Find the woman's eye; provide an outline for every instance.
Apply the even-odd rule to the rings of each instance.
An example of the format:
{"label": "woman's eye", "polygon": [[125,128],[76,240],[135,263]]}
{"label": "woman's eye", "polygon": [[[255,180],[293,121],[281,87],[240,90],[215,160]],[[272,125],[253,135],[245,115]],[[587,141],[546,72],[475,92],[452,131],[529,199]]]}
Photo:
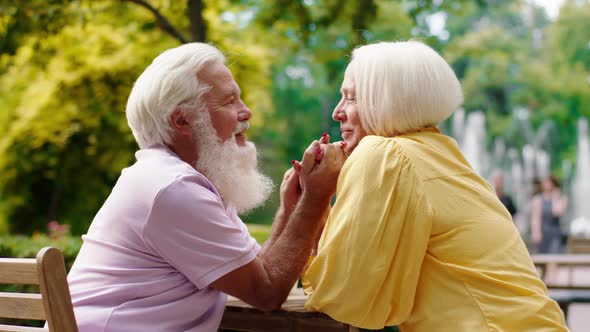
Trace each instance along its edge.
{"label": "woman's eye", "polygon": [[345,99],[349,102],[356,102],[356,98],[352,97],[348,97]]}

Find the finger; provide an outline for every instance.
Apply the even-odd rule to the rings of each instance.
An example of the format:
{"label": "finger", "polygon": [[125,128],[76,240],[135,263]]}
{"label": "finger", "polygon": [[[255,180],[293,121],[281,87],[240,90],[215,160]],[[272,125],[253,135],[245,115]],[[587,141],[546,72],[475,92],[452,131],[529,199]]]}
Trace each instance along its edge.
{"label": "finger", "polygon": [[323,154],[324,155],[323,159],[325,159],[329,160],[338,164],[342,164],[346,159],[346,154],[343,149],[343,148],[340,147],[340,143],[333,143],[331,144],[323,146],[325,147]]}
{"label": "finger", "polygon": [[321,146],[320,146],[316,152],[315,159],[315,161],[319,163],[322,159],[324,155],[324,151]]}
{"label": "finger", "polygon": [[330,139],[330,138],[329,134],[325,133],[323,133],[319,141],[321,145],[322,144],[328,144]]}
{"label": "finger", "polygon": [[301,162],[301,172],[305,173],[309,173],[313,167],[315,163],[315,158],[318,150],[320,146],[320,143],[316,140],[315,139],[305,151]]}
{"label": "finger", "polygon": [[299,175],[299,174],[301,170],[301,163],[298,161],[294,160],[293,163],[293,169],[296,174]]}
{"label": "finger", "polygon": [[289,186],[294,185],[298,187],[299,187],[299,174],[294,171],[292,173],[291,171],[289,178],[287,179]]}
{"label": "finger", "polygon": [[285,173],[283,178],[283,182],[284,181],[290,177],[294,171],[294,169],[293,168],[289,168]]}

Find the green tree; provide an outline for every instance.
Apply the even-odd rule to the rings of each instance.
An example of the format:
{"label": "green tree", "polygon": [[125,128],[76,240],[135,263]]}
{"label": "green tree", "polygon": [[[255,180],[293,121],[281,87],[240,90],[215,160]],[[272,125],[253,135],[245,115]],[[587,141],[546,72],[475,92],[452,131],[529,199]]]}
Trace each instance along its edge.
{"label": "green tree", "polygon": [[[179,41],[164,25],[162,18],[178,24],[177,32],[191,31],[191,37],[200,36],[193,28],[195,21],[186,15],[194,1],[188,1],[184,7],[173,1],[154,1],[154,10],[140,8],[139,3],[103,1],[56,1],[52,2],[32,1],[23,6],[11,3],[2,3],[1,33],[6,43],[2,44],[0,64],[0,128],[4,134],[0,139],[0,230],[6,232],[9,224],[11,231],[22,233],[44,230],[48,221],[55,219],[72,225],[72,231],[77,234],[85,232],[94,215],[110,191],[121,170],[132,163],[136,145],[127,126],[124,111],[127,97],[134,80],[156,55],[165,49],[178,45]],[[248,85],[242,84],[246,101],[263,113],[272,111],[270,96],[267,92],[270,81],[267,74],[270,54],[258,41],[259,30],[242,30],[238,23],[219,19],[222,12],[239,9],[230,2],[210,2],[201,13],[214,28],[207,38],[221,48],[237,52],[239,56],[230,56],[230,66],[239,82],[248,76]],[[263,126],[261,121],[255,122],[255,126]],[[15,21],[13,16],[24,20]]]}

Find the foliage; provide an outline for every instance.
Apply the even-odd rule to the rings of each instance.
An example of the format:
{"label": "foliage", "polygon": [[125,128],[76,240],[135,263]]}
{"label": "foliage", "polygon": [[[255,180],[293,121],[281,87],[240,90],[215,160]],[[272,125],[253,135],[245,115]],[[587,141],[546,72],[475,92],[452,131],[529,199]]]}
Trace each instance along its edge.
{"label": "foliage", "polygon": [[464,12],[457,17],[449,17],[450,38],[443,50],[445,57],[453,66],[462,82],[465,95],[465,111],[483,110],[487,115],[489,143],[496,137],[502,137],[508,141],[509,147],[520,149],[532,137],[525,137],[526,131],[518,125],[514,110],[522,106],[529,111],[531,127],[535,131],[551,122],[555,124],[550,137],[541,139],[544,148],[551,154],[554,170],[560,171],[561,160],[575,161],[576,122],[579,117],[590,115],[590,110],[587,106],[590,102],[589,70],[590,56],[588,45],[590,38],[590,29],[588,25],[590,14],[590,2],[566,1],[555,22],[549,21],[542,9],[528,2],[520,1],[496,1],[486,9],[466,5]]}
{"label": "foliage", "polygon": [[[9,40],[18,40],[18,45],[7,42],[0,51],[0,129],[4,134],[0,139],[0,232],[10,230],[17,233],[29,233],[42,228],[51,219],[72,225],[72,233],[81,234],[86,230],[96,212],[109,193],[121,170],[132,163],[136,145],[126,123],[124,112],[127,97],[135,79],[158,53],[177,44],[154,25],[152,15],[129,5],[125,6],[107,1],[86,2],[82,1],[43,2],[35,0],[23,8],[11,3],[1,5],[3,12],[26,18],[21,22],[12,21],[12,16],[2,16],[0,32]],[[262,112],[271,111],[271,101],[266,91],[271,81],[264,74],[269,55],[263,47],[248,47],[256,44],[253,31],[236,34],[243,43],[236,43],[232,49],[240,54],[238,62],[230,56],[231,67],[239,83],[245,77],[253,77],[244,89],[245,100]],[[218,22],[219,48],[233,42],[220,36],[233,35],[237,27],[227,22]],[[164,14],[174,15],[183,12],[174,2],[161,1],[161,8]],[[216,6],[210,6],[206,15],[215,17]],[[45,22],[52,28],[38,34]]]}
{"label": "foliage", "polygon": [[[79,26],[65,27],[56,34],[43,39],[29,38],[5,64],[6,74],[0,78],[0,106],[3,110],[0,128],[5,134],[0,139],[0,169],[3,175],[0,184],[4,198],[1,208],[3,218],[11,217],[14,222],[12,229],[17,232],[30,232],[56,217],[73,224],[75,233],[83,231],[89,223],[88,217],[104,199],[110,190],[110,185],[121,169],[129,164],[134,143],[122,112],[133,79],[153,54],[142,34],[135,43],[129,43],[124,31],[110,26],[89,23]],[[72,46],[63,49],[64,44]]]}
{"label": "foliage", "polygon": [[82,244],[82,239],[78,236],[62,236],[58,238],[53,238],[45,235],[36,234],[30,237],[18,235],[10,236],[6,235],[0,236],[0,257],[29,258],[35,258],[39,250],[45,247],[50,246],[55,247],[61,250],[64,256],[66,268],[69,271],[74,262],[77,255]]}

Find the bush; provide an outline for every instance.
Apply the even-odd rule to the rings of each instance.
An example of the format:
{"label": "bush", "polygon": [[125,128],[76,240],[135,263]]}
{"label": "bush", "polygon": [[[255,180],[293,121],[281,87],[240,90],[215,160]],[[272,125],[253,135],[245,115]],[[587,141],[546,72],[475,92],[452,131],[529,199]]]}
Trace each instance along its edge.
{"label": "bush", "polygon": [[69,271],[78,253],[82,243],[81,237],[77,236],[62,236],[58,238],[54,238],[44,235],[38,235],[36,234],[31,237],[21,236],[0,236],[0,257],[29,258],[35,258],[39,250],[44,247],[51,246],[58,248],[63,252],[66,268]]}

